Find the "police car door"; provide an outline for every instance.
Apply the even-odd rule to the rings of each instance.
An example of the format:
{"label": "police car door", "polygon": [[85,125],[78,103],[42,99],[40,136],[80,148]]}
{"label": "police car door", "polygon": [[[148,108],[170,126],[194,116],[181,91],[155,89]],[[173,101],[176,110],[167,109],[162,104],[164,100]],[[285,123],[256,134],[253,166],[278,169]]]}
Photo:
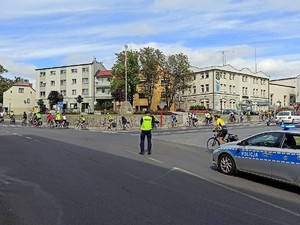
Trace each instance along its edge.
{"label": "police car door", "polygon": [[236,162],[238,169],[243,170],[248,172],[252,172],[269,176],[271,176],[271,168],[272,154],[273,150],[278,150],[282,139],[283,134],[278,132],[268,132],[253,136],[243,141],[244,148],[242,148],[239,154],[239,157],[236,158]]}
{"label": "police car door", "polygon": [[291,182],[295,182],[299,184],[300,184],[300,134],[295,132],[296,133],[286,133],[282,142],[281,148],[280,151],[276,152],[273,153],[272,166],[272,176],[275,178],[286,181]]}

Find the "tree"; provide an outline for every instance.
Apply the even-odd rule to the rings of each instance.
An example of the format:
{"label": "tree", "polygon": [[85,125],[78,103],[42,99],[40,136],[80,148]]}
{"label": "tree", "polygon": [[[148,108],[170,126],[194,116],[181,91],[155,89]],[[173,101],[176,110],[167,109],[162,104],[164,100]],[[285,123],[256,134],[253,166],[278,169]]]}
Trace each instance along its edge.
{"label": "tree", "polygon": [[79,95],[75,98],[77,103],[79,103],[80,107],[79,108],[79,112],[81,112],[81,104],[83,101],[83,97],[80,95]]}
{"label": "tree", "polygon": [[59,102],[63,101],[63,95],[61,94],[57,91],[51,91],[49,94],[47,99],[49,100],[50,108],[51,109],[53,109],[53,105],[55,105]]}
{"label": "tree", "polygon": [[148,107],[149,109],[152,103],[152,99],[157,82],[158,84],[160,70],[165,61],[165,57],[164,54],[159,50],[148,47],[140,50],[139,55],[140,64],[141,72],[141,77],[142,75],[139,85],[140,87],[142,92],[147,96],[148,100]]}
{"label": "tree", "polygon": [[44,102],[42,99],[40,99],[37,101],[37,105],[40,107],[40,111],[43,112],[45,111],[45,107]]}
{"label": "tree", "polygon": [[[117,53],[115,54],[117,59],[116,58],[116,63],[114,64],[112,68],[111,89],[111,94],[116,101],[124,101],[125,99],[125,51],[121,51],[123,52]],[[127,51],[127,55],[126,59],[127,63],[127,100],[132,104],[133,104],[133,100],[137,85],[139,82],[139,68],[138,61],[139,55],[137,51],[135,51],[129,50],[131,51]]]}
{"label": "tree", "polygon": [[164,83],[165,89],[165,96],[166,106],[168,110],[169,110],[174,102],[174,99],[177,93],[190,87],[190,82],[195,74],[190,70],[189,71],[190,65],[190,64],[187,56],[181,53],[180,54],[170,55],[162,66],[163,67],[162,74],[162,79]]}

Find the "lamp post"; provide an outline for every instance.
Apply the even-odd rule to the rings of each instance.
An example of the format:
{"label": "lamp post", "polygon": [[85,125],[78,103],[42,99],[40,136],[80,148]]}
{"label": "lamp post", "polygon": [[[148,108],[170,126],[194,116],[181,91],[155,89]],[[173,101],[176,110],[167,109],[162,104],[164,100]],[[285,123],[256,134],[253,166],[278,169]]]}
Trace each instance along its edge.
{"label": "lamp post", "polygon": [[11,111],[11,99],[9,99],[9,115]]}
{"label": "lamp post", "polygon": [[126,43],[124,47],[125,47],[125,102],[127,102],[127,52],[128,46]]}
{"label": "lamp post", "polygon": [[222,108],[223,100],[221,96],[220,101],[220,110],[222,114]]}

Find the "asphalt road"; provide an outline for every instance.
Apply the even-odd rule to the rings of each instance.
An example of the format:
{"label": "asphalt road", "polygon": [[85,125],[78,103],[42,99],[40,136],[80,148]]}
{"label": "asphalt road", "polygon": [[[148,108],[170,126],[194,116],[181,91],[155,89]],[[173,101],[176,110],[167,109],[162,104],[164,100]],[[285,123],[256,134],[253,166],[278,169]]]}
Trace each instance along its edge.
{"label": "asphalt road", "polygon": [[[300,224],[299,188],[244,174],[237,176],[226,176],[218,172],[211,165],[211,154],[205,151],[203,141],[211,134],[210,127],[193,130],[154,130],[154,147],[152,156],[138,154],[139,138],[137,131],[121,132],[99,132],[67,130],[0,125],[0,225],[78,225],[119,224],[228,224],[232,225],[249,224]],[[230,128],[241,136],[271,128],[253,126],[250,131],[249,126]]]}

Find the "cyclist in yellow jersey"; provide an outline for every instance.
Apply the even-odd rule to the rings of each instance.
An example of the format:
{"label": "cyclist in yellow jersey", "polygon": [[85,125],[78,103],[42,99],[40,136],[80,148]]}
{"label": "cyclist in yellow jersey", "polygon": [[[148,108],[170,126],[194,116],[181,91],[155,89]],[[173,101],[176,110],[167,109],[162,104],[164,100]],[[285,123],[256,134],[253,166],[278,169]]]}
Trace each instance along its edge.
{"label": "cyclist in yellow jersey", "polygon": [[227,127],[225,123],[220,117],[219,115],[214,115],[216,121],[216,125],[215,130],[217,130],[219,133],[219,141],[220,145],[223,144],[223,140],[227,134],[228,132]]}

